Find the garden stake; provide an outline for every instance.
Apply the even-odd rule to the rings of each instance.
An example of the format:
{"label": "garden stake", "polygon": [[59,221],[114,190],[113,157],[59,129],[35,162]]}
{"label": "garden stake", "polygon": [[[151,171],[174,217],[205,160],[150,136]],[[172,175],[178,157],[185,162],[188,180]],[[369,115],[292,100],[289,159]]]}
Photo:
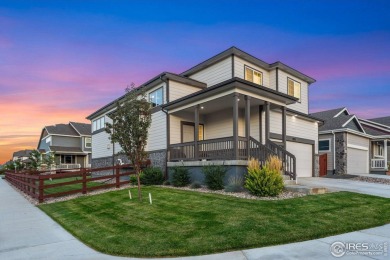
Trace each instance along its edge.
{"label": "garden stake", "polygon": [[152,204],[152,197],[150,192],[149,195],[150,204]]}
{"label": "garden stake", "polygon": [[129,188],[129,192],[128,190],[129,194],[130,201],[132,199],[131,190]]}

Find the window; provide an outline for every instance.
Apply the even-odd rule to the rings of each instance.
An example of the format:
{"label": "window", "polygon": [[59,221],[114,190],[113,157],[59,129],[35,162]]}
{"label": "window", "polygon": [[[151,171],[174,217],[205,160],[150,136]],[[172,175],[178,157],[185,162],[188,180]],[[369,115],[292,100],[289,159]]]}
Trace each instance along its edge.
{"label": "window", "polygon": [[150,93],[149,94],[149,101],[152,105],[152,107],[155,107],[163,104],[163,89],[162,87]]}
{"label": "window", "polygon": [[326,152],[326,151],[330,151],[330,141],[329,139],[327,140],[319,140],[319,151]]}
{"label": "window", "polygon": [[288,79],[288,95],[298,98],[300,102],[301,96],[301,85],[300,83],[289,78]]}
{"label": "window", "polygon": [[105,128],[105,118],[104,116],[100,118],[93,121],[92,128],[92,130],[93,132],[99,130],[103,128]]}
{"label": "window", "polygon": [[75,156],[73,155],[61,155],[61,164],[74,164],[75,160]]}
{"label": "window", "polygon": [[245,66],[245,80],[261,85],[263,84],[262,81],[262,74],[261,72],[251,68],[247,66]]}
{"label": "window", "polygon": [[382,144],[378,142],[377,142],[375,146],[374,152],[374,156],[381,157],[385,156],[384,155],[384,148]]}
{"label": "window", "polygon": [[85,147],[87,148],[91,148],[91,138],[86,137],[85,140]]}

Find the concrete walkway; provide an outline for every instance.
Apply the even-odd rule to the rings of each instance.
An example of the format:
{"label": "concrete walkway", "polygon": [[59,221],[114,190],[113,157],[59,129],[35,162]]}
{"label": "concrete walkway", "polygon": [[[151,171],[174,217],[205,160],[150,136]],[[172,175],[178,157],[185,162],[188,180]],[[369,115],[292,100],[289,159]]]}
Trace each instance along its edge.
{"label": "concrete walkway", "polygon": [[373,195],[388,198],[390,198],[390,185],[385,184],[371,183],[346,179],[319,178],[319,177],[315,178],[312,177],[308,178],[298,178],[297,184],[312,187],[324,187],[331,191],[348,191],[365,194]]}
{"label": "concrete walkway", "polygon": [[[45,214],[36,207],[32,205],[9,185],[6,181],[0,179],[0,259],[10,260],[17,259],[95,259],[135,259],[133,258],[127,258],[115,257],[99,253],[80,242]],[[338,241],[351,242],[375,242],[382,243],[387,242],[390,246],[390,224],[384,226],[346,234],[303,242],[284,245],[239,251],[230,252],[221,254],[182,258],[195,260],[212,259],[220,260],[237,259],[334,259],[330,252],[330,245],[334,242]],[[389,256],[381,256],[374,259],[389,259]],[[354,257],[353,259],[373,259],[365,257]],[[345,256],[340,259],[351,259]]]}

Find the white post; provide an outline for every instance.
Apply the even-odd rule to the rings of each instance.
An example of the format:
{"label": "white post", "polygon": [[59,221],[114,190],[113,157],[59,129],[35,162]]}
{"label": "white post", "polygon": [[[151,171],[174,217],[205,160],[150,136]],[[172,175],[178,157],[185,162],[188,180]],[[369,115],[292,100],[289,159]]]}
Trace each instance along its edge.
{"label": "white post", "polygon": [[151,205],[152,203],[152,197],[150,192],[149,194],[149,199]]}
{"label": "white post", "polygon": [[387,171],[387,140],[388,139],[384,140],[384,155],[385,165],[384,166],[386,169]]}
{"label": "white post", "polygon": [[129,193],[129,197],[131,201],[132,197],[132,196],[130,188],[129,191],[128,190]]}

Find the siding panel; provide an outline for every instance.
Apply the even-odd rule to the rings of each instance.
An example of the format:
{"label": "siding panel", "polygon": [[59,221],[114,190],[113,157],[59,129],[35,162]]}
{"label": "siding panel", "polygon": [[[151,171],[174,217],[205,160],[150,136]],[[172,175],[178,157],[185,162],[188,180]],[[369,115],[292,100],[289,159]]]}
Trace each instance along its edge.
{"label": "siding panel", "polygon": [[185,84],[170,80],[169,83],[169,92],[170,98],[169,96],[170,101],[172,101],[191,94],[201,90],[201,89],[196,87],[190,86]]}
{"label": "siding panel", "polygon": [[244,66],[246,65],[263,73],[263,83],[262,85],[266,87],[271,87],[270,84],[270,76],[269,72],[255,65],[240,58],[235,56],[234,58],[234,62],[235,76],[240,78],[245,79],[244,72]]}
{"label": "siding panel", "polygon": [[290,75],[283,71],[279,69],[278,76],[279,74],[279,91],[283,93],[287,94],[287,78],[290,78],[296,81],[301,83],[301,98],[300,103],[296,103],[294,104],[288,105],[289,108],[303,113],[308,114],[308,101],[309,103],[308,96],[308,84],[305,82],[295,77]]}
{"label": "siding panel", "polygon": [[232,66],[231,57],[229,57],[209,67],[190,76],[190,78],[194,79],[198,81],[203,82],[207,84],[207,88],[214,85],[232,78]]}

